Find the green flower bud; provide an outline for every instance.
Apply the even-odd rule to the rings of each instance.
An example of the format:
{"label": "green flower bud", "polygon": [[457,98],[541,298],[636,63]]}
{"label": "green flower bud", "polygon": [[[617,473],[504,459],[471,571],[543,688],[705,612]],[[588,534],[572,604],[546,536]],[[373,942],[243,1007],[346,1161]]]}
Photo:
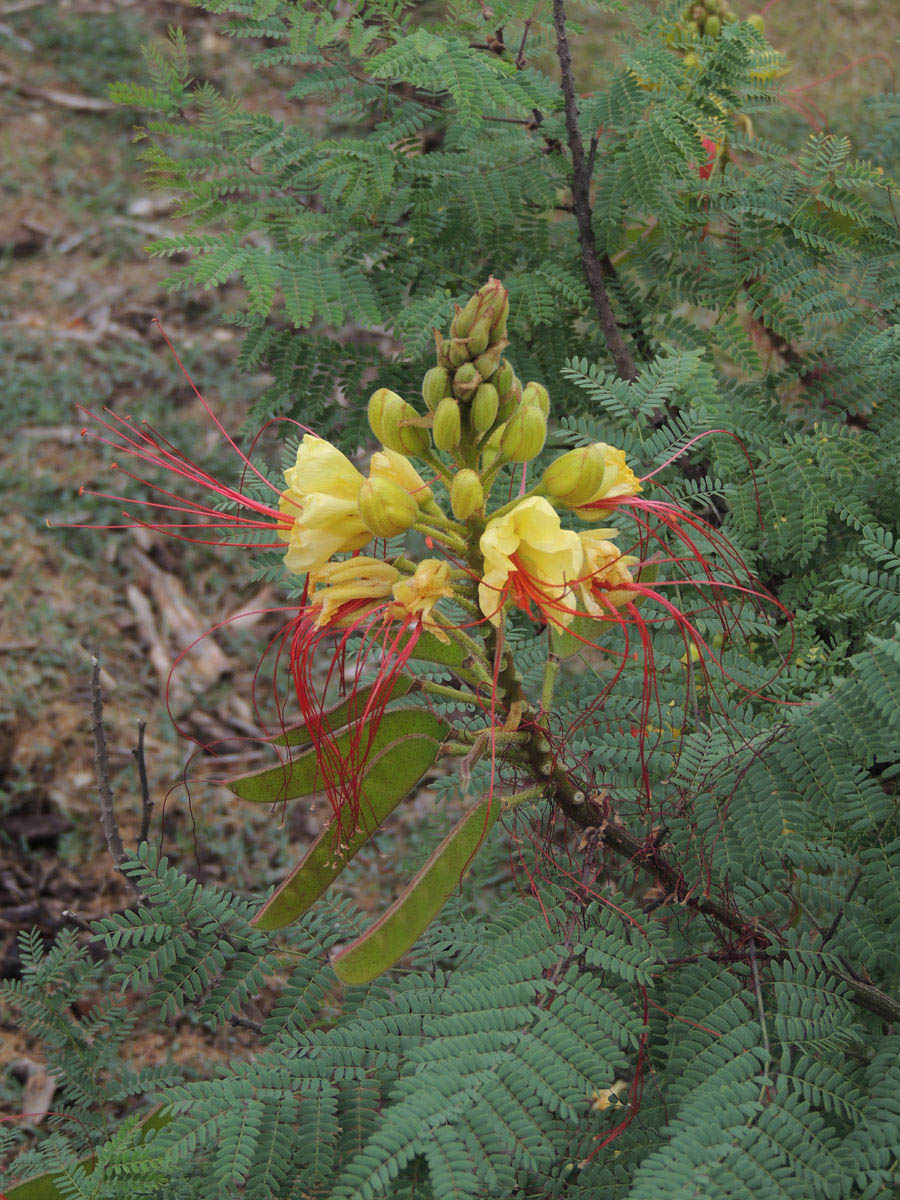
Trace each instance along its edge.
{"label": "green flower bud", "polygon": [[543,385],[533,382],[529,382],[522,391],[521,402],[522,406],[535,406],[539,408],[545,418],[549,416],[550,406],[549,394]]}
{"label": "green flower bud", "polygon": [[763,16],[759,14],[753,14],[746,18],[748,24],[749,24],[761,34],[765,35],[765,24]]}
{"label": "green flower bud", "polygon": [[466,337],[479,315],[482,304],[481,293],[477,291],[462,309],[456,305],[456,314],[451,324],[451,336],[455,338]]}
{"label": "green flower bud", "polygon": [[506,400],[512,387],[515,376],[512,366],[507,360],[504,359],[498,363],[497,374],[497,378],[492,380],[498,392],[501,401]]}
{"label": "green flower bud", "polygon": [[462,365],[455,371],[452,386],[453,393],[459,400],[467,400],[471,398],[482,380],[473,363],[467,362]]}
{"label": "green flower bud", "polygon": [[467,468],[458,472],[453,479],[450,490],[450,502],[454,516],[461,521],[466,520],[475,513],[483,509],[484,503],[484,493],[481,481],[477,473],[473,470]]}
{"label": "green flower bud", "polygon": [[497,372],[502,352],[508,344],[504,339],[491,346],[474,360],[476,368],[484,380],[491,378]]}
{"label": "green flower bud", "polygon": [[499,406],[499,397],[496,389],[491,383],[482,383],[476,390],[471,406],[469,419],[473,428],[480,433],[486,432],[493,424],[496,418]]}
{"label": "green flower bud", "polygon": [[422,391],[423,399],[429,411],[434,411],[441,399],[451,394],[449,371],[439,366],[430,369],[423,378]]}
{"label": "green flower bud", "polygon": [[517,462],[528,462],[539,454],[545,442],[547,429],[547,418],[538,406],[522,404],[507,423],[500,444],[500,451],[504,458]]}
{"label": "green flower bud", "polygon": [[458,402],[451,397],[446,397],[440,402],[435,411],[432,432],[434,443],[437,448],[444,451],[452,451],[459,445],[461,434],[461,414]]}
{"label": "green flower bud", "polygon": [[508,294],[504,290],[502,301],[500,305],[490,329],[489,339],[491,343],[495,343],[505,338],[507,330],[507,324],[509,309]]}
{"label": "green flower bud", "polygon": [[418,518],[418,506],[414,498],[396,482],[384,476],[368,478],[359,489],[358,504],[359,514],[367,528],[377,537],[384,538],[394,537],[408,530]]}
{"label": "green flower bud", "polygon": [[405,404],[404,400],[396,393],[386,388],[382,388],[374,392],[370,398],[368,406],[368,418],[371,429],[379,441],[384,442],[384,422],[387,412]]}
{"label": "green flower bud", "polygon": [[450,362],[453,367],[458,367],[470,361],[471,357],[468,345],[468,339],[454,337],[447,345]]}
{"label": "green flower bud", "polygon": [[[380,440],[386,448],[405,455],[421,455],[430,449],[430,441],[427,431],[419,425],[409,423],[419,421],[419,415],[413,407],[394,393],[388,394],[397,398],[384,404],[380,416]],[[370,424],[372,424],[372,405],[370,400]]]}
{"label": "green flower bud", "polygon": [[603,453],[596,444],[586,447],[572,450],[562,455],[547,467],[542,478],[541,485],[544,494],[570,507],[585,503],[594,497],[601,488],[606,468],[606,461]]}
{"label": "green flower bud", "polygon": [[468,350],[470,358],[475,359],[487,349],[490,340],[490,313],[479,318],[473,326],[468,336]]}
{"label": "green flower bud", "polygon": [[708,15],[704,24],[704,32],[707,37],[714,38],[718,38],[721,32],[721,23],[719,17],[715,15]]}

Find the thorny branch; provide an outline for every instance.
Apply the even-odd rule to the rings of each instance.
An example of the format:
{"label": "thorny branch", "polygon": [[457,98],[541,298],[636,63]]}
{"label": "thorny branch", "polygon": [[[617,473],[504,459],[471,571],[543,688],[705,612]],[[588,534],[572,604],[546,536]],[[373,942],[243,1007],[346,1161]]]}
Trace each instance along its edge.
{"label": "thorny branch", "polygon": [[144,750],[144,737],[147,723],[141,719],[138,723],[138,739],[136,747],[132,750],[137,766],[141,791],[142,809],[142,818],[138,841],[138,846],[148,840],[151,819],[154,806],[150,793]]}
{"label": "thorny branch", "polygon": [[94,764],[100,800],[101,822],[108,848],[116,866],[120,870],[126,855],[115,815],[106,737],[103,721],[103,702],[100,678],[100,663],[97,655],[92,655],[91,694],[91,719],[95,748]]}

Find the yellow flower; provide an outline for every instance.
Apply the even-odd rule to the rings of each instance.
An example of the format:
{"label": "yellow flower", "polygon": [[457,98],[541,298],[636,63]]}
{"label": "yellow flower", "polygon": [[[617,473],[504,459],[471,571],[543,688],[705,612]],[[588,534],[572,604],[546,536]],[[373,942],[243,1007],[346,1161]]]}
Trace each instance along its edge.
{"label": "yellow flower", "polygon": [[336,553],[356,551],[373,537],[358,513],[358,492],[364,480],[362,475],[343,454],[327,441],[306,434],[299,448],[295,465],[284,473],[288,489],[282,494],[279,509],[292,523],[277,532],[289,545],[284,563],[290,571],[301,574],[314,570],[325,563]]}
{"label": "yellow flower", "polygon": [[440,598],[452,598],[453,592],[450,581],[450,565],[446,562],[433,559],[424,559],[418,565],[414,574],[395,583],[393,587],[393,595],[402,616],[410,615],[420,618],[423,626],[431,631],[444,643],[450,640],[432,617],[432,611]]}
{"label": "yellow flower", "polygon": [[385,477],[395,482],[411,495],[420,508],[426,505],[433,500],[433,493],[406,457],[398,452],[388,449],[373,453],[370,464],[370,478]]}
{"label": "yellow flower", "polygon": [[592,508],[588,506],[602,499],[609,499],[621,496],[634,495],[643,490],[637,477],[626,462],[624,451],[603,443],[596,443],[595,448],[602,453],[605,463],[604,475],[599,487],[589,500],[575,507],[575,511],[580,518],[586,521],[595,521],[603,519],[605,515],[605,508]]}
{"label": "yellow flower", "polygon": [[393,587],[400,578],[400,572],[390,564],[367,556],[359,556],[338,562],[329,562],[308,573],[311,591],[308,608],[318,610],[314,623],[317,628],[327,626],[342,627],[359,620],[382,605],[391,596]]}
{"label": "yellow flower", "polygon": [[601,536],[607,530],[582,532],[579,536],[584,555],[584,563],[578,585],[578,589],[586,612],[592,616],[608,616],[610,606],[620,608],[636,599],[639,593],[626,586],[635,582],[629,568],[640,561],[636,556],[623,555],[615,544]]}
{"label": "yellow flower", "polygon": [[541,497],[533,497],[521,501],[505,514],[489,521],[479,543],[484,560],[484,574],[479,587],[479,601],[483,614],[497,626],[500,622],[502,609],[507,600],[530,612],[532,605],[537,607],[545,619],[558,628],[568,625],[574,616],[573,582],[580,577],[584,554],[578,534],[561,529],[559,515],[547,500]]}

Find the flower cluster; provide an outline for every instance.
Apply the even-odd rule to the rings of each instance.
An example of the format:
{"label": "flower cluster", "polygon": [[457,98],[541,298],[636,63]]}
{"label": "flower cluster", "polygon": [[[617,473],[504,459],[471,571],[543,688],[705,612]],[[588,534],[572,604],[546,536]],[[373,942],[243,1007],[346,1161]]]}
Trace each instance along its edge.
{"label": "flower cluster", "polygon": [[[424,413],[389,389],[376,390],[369,402],[369,423],[384,448],[373,455],[367,480],[337,448],[307,433],[288,472],[279,510],[286,522],[277,531],[288,546],[285,562],[290,571],[310,574],[310,605],[316,626],[346,627],[378,610],[394,619],[425,626],[446,637],[434,608],[442,598],[466,601],[474,578],[481,618],[498,627],[509,607],[518,607],[561,630],[579,613],[600,618],[636,599],[631,569],[639,560],[616,548],[616,529],[576,531],[563,529],[559,514],[566,509],[587,524],[603,520],[607,506],[643,490],[621,449],[601,443],[565,452],[547,467],[536,487],[524,491],[524,466],[544,449],[550,405],[547,389],[535,382],[523,385],[505,357],[508,297],[500,282],[492,278],[455,314],[448,339],[436,333],[437,363],[423,380]],[[374,539],[390,539],[412,529],[421,531],[448,556],[444,562],[428,559],[416,566],[400,555],[392,563],[366,556],[335,562],[334,555],[354,554]],[[522,465],[522,496],[490,510],[491,491],[505,464]],[[446,491],[450,512],[445,512],[411,460],[416,457]],[[451,561],[457,569],[457,588],[451,584]]]}

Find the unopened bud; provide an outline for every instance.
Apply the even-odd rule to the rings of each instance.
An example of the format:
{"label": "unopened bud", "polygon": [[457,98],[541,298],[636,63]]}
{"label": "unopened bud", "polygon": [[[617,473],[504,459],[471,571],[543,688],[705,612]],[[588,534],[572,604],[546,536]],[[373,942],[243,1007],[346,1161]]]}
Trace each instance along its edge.
{"label": "unopened bud", "polygon": [[405,403],[398,394],[386,388],[382,388],[374,392],[370,398],[368,406],[368,418],[371,429],[375,435],[380,441],[384,442],[384,435],[385,417],[393,410],[400,411]]}
{"label": "unopened bud", "polygon": [[384,476],[368,478],[359,489],[358,503],[359,513],[366,526],[376,537],[385,538],[395,537],[409,529],[418,518],[418,504],[398,483]]}
{"label": "unopened bud", "polygon": [[707,37],[714,38],[718,38],[721,32],[721,22],[718,16],[714,15],[709,15],[706,19],[704,25],[704,32]]}
{"label": "unopened bud", "polygon": [[467,362],[462,365],[455,371],[452,384],[452,390],[455,396],[462,401],[471,399],[482,380],[473,363]]}
{"label": "unopened bud", "polygon": [[522,391],[521,400],[522,406],[535,406],[539,408],[545,418],[549,416],[550,408],[549,394],[543,385],[533,382],[529,382]]}
{"label": "unopened bud", "polygon": [[451,365],[457,367],[469,362],[472,356],[469,350],[468,339],[454,337],[447,344],[448,353]]}
{"label": "unopened bud", "polygon": [[502,353],[508,344],[504,339],[488,347],[488,349],[474,360],[476,368],[484,380],[492,378],[497,371]]}
{"label": "unopened bud", "polygon": [[550,464],[545,471],[541,483],[542,493],[569,506],[583,504],[592,499],[602,485],[606,469],[605,457],[597,445],[592,445],[567,452]]}
{"label": "unopened bud", "polygon": [[450,490],[450,502],[454,516],[459,520],[464,521],[484,507],[484,493],[481,481],[477,473],[473,470],[468,468],[460,471],[454,477]]}
{"label": "unopened bud", "polygon": [[765,35],[765,22],[763,16],[757,13],[755,13],[746,18],[747,22],[761,34]]}
{"label": "unopened bud", "polygon": [[506,337],[508,315],[509,311],[508,293],[504,292],[503,298],[490,329],[490,343],[497,342]]}
{"label": "unopened bud", "polygon": [[450,377],[448,371],[444,368],[439,366],[430,369],[423,378],[422,393],[425,404],[430,411],[434,411],[441,399],[450,394]]}
{"label": "unopened bud", "polygon": [[479,315],[482,303],[480,292],[476,292],[462,309],[456,306],[456,314],[451,324],[451,336],[455,338],[466,337]]}
{"label": "unopened bud", "polygon": [[406,456],[389,449],[373,453],[370,465],[370,476],[374,478],[380,476],[389,478],[401,486],[416,502],[420,508],[428,507],[433,500],[433,493]]}
{"label": "unopened bud", "polygon": [[538,406],[522,404],[507,423],[500,445],[500,451],[506,459],[517,462],[528,462],[539,454],[545,442],[547,429],[547,419]]}
{"label": "unopened bud", "polygon": [[459,445],[461,434],[461,417],[459,403],[451,397],[443,398],[435,411],[432,429],[432,435],[435,446],[441,451],[452,451]]}
{"label": "unopened bud", "polygon": [[491,383],[481,383],[475,392],[470,411],[470,422],[475,431],[482,433],[491,428],[496,418],[499,406],[499,397],[496,389]]}
{"label": "unopened bud", "polygon": [[498,363],[497,372],[497,376],[492,381],[497,389],[499,397],[503,401],[507,399],[512,387],[515,376],[512,364],[504,359]]}
{"label": "unopened bud", "polygon": [[413,407],[394,393],[388,393],[389,397],[395,397],[383,403],[379,415],[380,433],[372,419],[372,401],[370,401],[370,424],[385,447],[398,453],[408,455],[421,455],[428,451],[430,444],[428,435],[425,429],[415,424],[408,423],[419,421],[419,415]]}
{"label": "unopened bud", "polygon": [[468,336],[468,348],[470,358],[474,359],[486,351],[490,341],[490,313],[478,318]]}

